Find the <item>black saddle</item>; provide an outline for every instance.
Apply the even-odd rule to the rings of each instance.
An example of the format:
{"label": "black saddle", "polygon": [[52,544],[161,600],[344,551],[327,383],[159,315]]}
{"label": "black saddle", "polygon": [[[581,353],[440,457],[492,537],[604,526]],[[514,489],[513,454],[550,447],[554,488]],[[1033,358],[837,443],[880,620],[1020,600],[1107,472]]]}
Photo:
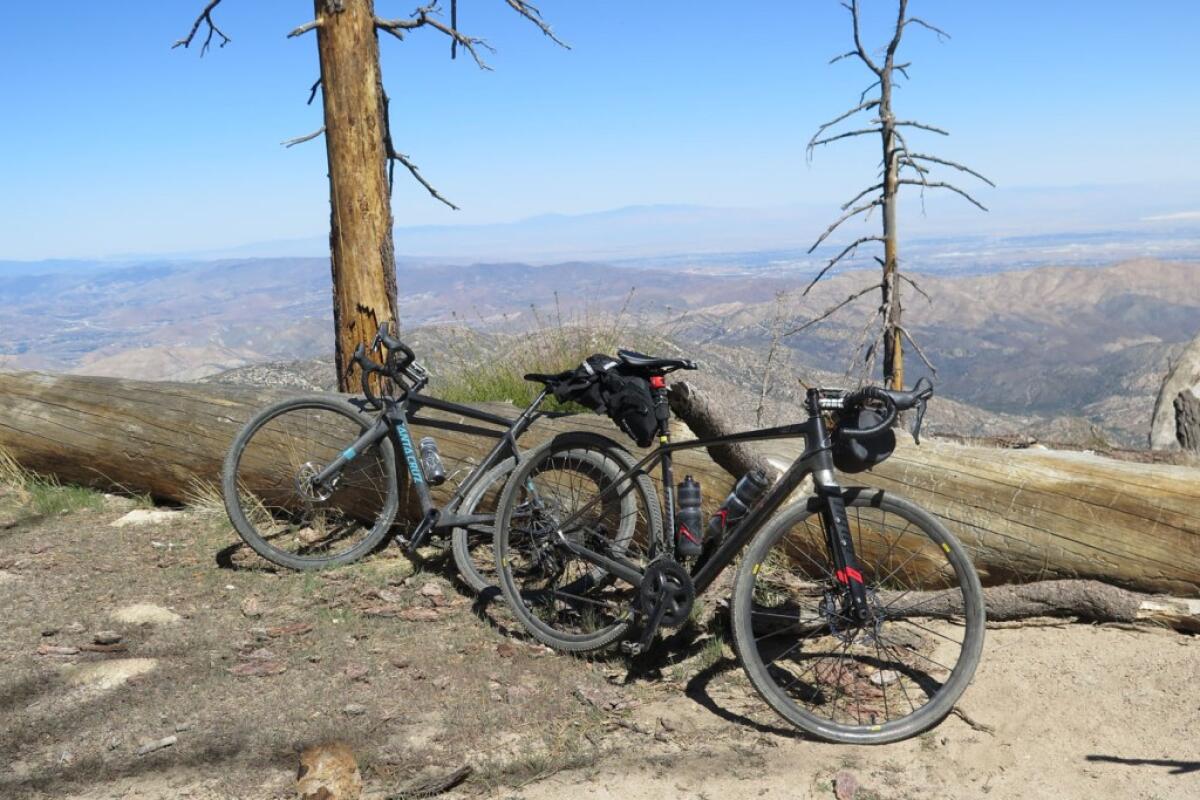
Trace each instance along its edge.
{"label": "black saddle", "polygon": [[623,365],[634,370],[650,372],[668,372],[680,369],[693,370],[699,368],[691,359],[667,358],[652,357],[635,351],[621,349],[617,353],[617,357]]}

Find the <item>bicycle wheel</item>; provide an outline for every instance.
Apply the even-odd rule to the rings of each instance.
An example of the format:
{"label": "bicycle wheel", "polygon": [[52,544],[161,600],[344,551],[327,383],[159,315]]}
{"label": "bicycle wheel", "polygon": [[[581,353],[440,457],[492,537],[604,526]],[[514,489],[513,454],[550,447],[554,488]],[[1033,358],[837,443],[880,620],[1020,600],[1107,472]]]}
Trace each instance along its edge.
{"label": "bicycle wheel", "polygon": [[881,744],[914,736],[945,718],[968,684],[980,659],[986,616],[979,580],[962,547],[938,520],[911,503],[874,490],[845,490],[850,531],[874,619],[864,622],[851,621],[828,555],[825,533],[815,500],[785,509],[755,536],[744,555],[735,581],[732,613],[735,644],[748,678],[767,703],[788,721],[819,739],[844,743]]}
{"label": "bicycle wheel", "polygon": [[[489,523],[482,523],[466,528],[455,528],[452,533],[452,549],[456,565],[464,582],[477,593],[490,589],[498,589],[494,543],[494,520]],[[455,513],[462,515],[496,514],[504,488],[516,464],[514,459],[508,458],[490,470],[472,488],[464,498]],[[596,469],[607,472],[610,480],[619,479],[621,469],[613,459],[598,459],[594,465]]]}
{"label": "bicycle wheel", "polygon": [[[461,578],[474,592],[479,593],[497,585],[494,549],[494,519],[493,523],[475,524],[468,528],[458,527],[452,531],[452,552]],[[513,458],[508,458],[488,471],[470,490],[456,510],[455,514],[468,515],[495,514],[506,483],[515,465]]]}
{"label": "bicycle wheel", "polygon": [[375,421],[344,400],[328,397],[306,397],[286,400],[265,409],[250,420],[236,438],[224,463],[222,485],[226,510],[236,531],[253,550],[272,563],[297,570],[317,569],[351,562],[369,553],[386,536],[398,509],[394,448],[386,436],[347,464],[329,491],[314,492],[306,481],[339,455]]}
{"label": "bicycle wheel", "polygon": [[497,519],[495,545],[499,583],[512,612],[535,638],[551,647],[573,653],[602,649],[623,637],[634,615],[638,589],[574,554],[559,541],[559,536],[615,559],[623,560],[644,569],[649,560],[651,542],[662,541],[661,513],[653,483],[645,473],[623,478],[636,459],[613,441],[590,435],[564,435],[527,455],[506,486]]}

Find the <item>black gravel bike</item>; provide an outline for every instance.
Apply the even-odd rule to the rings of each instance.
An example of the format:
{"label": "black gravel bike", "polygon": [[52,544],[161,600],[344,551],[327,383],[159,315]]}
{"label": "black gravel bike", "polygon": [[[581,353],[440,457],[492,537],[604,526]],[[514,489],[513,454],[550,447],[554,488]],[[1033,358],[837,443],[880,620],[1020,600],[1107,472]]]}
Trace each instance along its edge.
{"label": "black gravel bike", "polygon": [[[684,625],[696,599],[740,556],[732,591],[731,616],[735,648],[751,684],[773,709],[801,730],[826,741],[879,744],[907,738],[928,729],[946,716],[968,684],[980,659],[986,617],[979,580],[963,547],[937,519],[910,502],[883,491],[839,484],[833,456],[840,442],[869,441],[889,430],[900,410],[915,409],[915,436],[933,387],[923,380],[909,393],[868,387],[854,391],[811,389],[807,394],[803,422],[713,438],[674,442],[669,437],[666,373],[695,366],[690,361],[619,353],[623,371],[643,376],[652,388],[659,435],[657,448],[612,479],[608,470],[583,480],[572,462],[586,452],[592,459],[614,458],[621,445],[594,433],[564,433],[526,456],[507,485],[496,516],[495,547],[500,584],[510,608],[533,636],[551,647],[576,653],[620,643],[631,654],[642,652],[660,629]],[[680,450],[802,436],[805,449],[738,521],[706,541],[698,558],[679,557],[674,493],[668,488],[662,507],[649,471],[659,465],[662,487],[674,487],[672,456]],[[809,475],[812,495],[784,506]]]}
{"label": "black gravel bike", "polygon": [[[539,417],[558,414],[539,411],[549,392],[544,391],[514,419],[422,394],[430,378],[407,345],[389,335],[387,323],[381,325],[369,352],[382,354],[382,364],[373,360],[361,344],[351,358],[361,372],[363,398],[323,395],[290,398],[269,406],[250,419],[234,440],[225,460],[222,485],[226,510],[238,534],[255,552],[274,564],[297,570],[324,568],[353,562],[374,550],[389,535],[400,506],[419,508],[420,522],[399,542],[412,552],[434,535],[450,535],[455,561],[463,580],[476,592],[495,585],[492,533],[497,500],[520,455],[516,442]],[[477,464],[461,466],[466,475],[443,505],[435,504],[431,489],[448,477],[435,443],[429,438],[414,445],[410,423],[437,429],[449,437],[487,437],[498,441]],[[578,468],[617,472],[616,462],[582,454]]]}

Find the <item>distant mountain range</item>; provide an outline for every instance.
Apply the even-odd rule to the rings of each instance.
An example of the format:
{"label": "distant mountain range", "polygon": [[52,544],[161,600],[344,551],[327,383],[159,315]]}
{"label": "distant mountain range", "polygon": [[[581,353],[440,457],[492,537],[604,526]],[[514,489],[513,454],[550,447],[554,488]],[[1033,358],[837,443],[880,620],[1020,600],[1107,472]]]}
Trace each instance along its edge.
{"label": "distant mountain range", "polygon": [[[1144,442],[1155,392],[1173,353],[1200,330],[1200,266],[1193,262],[1137,260],[1099,268],[1063,267],[993,270],[965,276],[913,275],[930,301],[905,288],[908,327],[936,366],[941,394],[960,403],[940,424],[964,434],[1033,432],[1138,445]],[[329,266],[325,258],[283,258],[182,263],[159,261],[128,266],[63,264],[28,270],[0,270],[0,367],[188,380],[259,362],[326,357],[331,350]],[[754,393],[773,331],[795,328],[846,297],[874,273],[846,273],[819,284],[807,297],[798,295],[809,270],[780,263],[773,253],[759,253],[755,264],[718,266],[686,257],[638,267],[579,261],[538,266],[518,262],[458,265],[405,261],[397,272],[405,331],[465,324],[503,337],[541,325],[608,320],[620,311],[625,327],[653,330],[722,371],[721,379]],[[777,368],[772,396],[790,398],[793,373],[823,381],[843,372],[873,303],[869,294],[828,321],[782,341],[787,365]],[[910,381],[923,371],[917,356],[909,354]]]}

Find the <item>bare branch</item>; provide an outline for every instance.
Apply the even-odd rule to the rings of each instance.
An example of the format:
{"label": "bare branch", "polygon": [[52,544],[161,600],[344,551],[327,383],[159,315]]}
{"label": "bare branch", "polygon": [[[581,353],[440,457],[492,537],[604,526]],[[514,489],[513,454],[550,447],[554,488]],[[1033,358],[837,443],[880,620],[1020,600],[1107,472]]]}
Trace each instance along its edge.
{"label": "bare branch", "polygon": [[294,146],[314,139],[322,135],[326,131],[325,126],[323,126],[309,134],[280,142],[286,148],[290,148]]}
{"label": "bare branch", "polygon": [[231,38],[218,28],[211,17],[213,11],[223,0],[209,0],[199,15],[195,20],[187,36],[178,40],[172,45],[172,49],[182,46],[186,49],[189,48],[201,25],[207,24],[208,30],[200,52],[201,58],[206,53],[210,46],[214,34],[220,36],[222,41],[217,45],[222,48],[231,41]]}
{"label": "bare branch", "polygon": [[[911,79],[906,69],[911,66],[911,62],[907,62],[903,64],[893,66],[891,69],[902,74],[906,80],[911,80]],[[899,88],[900,84],[897,84],[897,88]]]}
{"label": "bare branch", "polygon": [[841,260],[856,251],[857,247],[863,244],[874,241],[883,242],[884,238],[880,236],[869,236],[867,237],[862,237],[848,245],[825,265],[805,288],[801,296],[806,296],[816,283],[834,266]]}
{"label": "bare branch", "polygon": [[572,48],[557,37],[542,16],[538,8],[525,0],[506,0],[509,6],[515,11],[538,27],[541,32],[557,44],[566,49]]}
{"label": "bare branch", "polygon": [[900,278],[906,282],[929,302],[932,304],[932,298],[918,285],[914,279],[903,273],[898,273]]}
{"label": "bare branch", "polygon": [[819,315],[799,326],[782,334],[782,336],[790,336],[800,332],[826,319],[845,306],[864,295],[874,290],[882,288],[882,283],[872,285],[854,293],[849,296],[844,300],[831,307]]}
{"label": "bare branch", "polygon": [[949,132],[943,129],[937,127],[914,121],[903,120],[905,121],[896,121],[892,124],[897,127],[902,126],[913,127],[924,130],[930,131],[941,135],[948,136]]}
{"label": "bare branch", "polygon": [[960,188],[951,184],[944,182],[934,182],[916,181],[904,179],[897,182],[903,185],[918,185],[924,188],[943,188],[955,192],[982,210],[987,211],[986,207],[968,193]]}
{"label": "bare branch", "polygon": [[893,63],[894,55],[898,47],[903,33],[906,10],[907,0],[899,0],[898,9],[898,14],[893,36],[887,47],[885,62],[885,69],[891,69]]}
{"label": "bare branch", "polygon": [[837,228],[843,223],[855,215],[868,211],[882,204],[882,200],[878,198],[868,203],[860,206],[844,214],[826,229],[807,252],[811,253]]}
{"label": "bare branch", "polygon": [[297,27],[287,34],[287,38],[294,38],[302,35],[321,26],[323,22],[320,20],[313,20]]}
{"label": "bare branch", "polygon": [[859,99],[860,103],[865,101],[866,96],[868,92],[880,85],[880,81],[881,80],[877,79],[870,84],[860,93],[860,97]]}
{"label": "bare branch", "polygon": [[322,85],[322,79],[318,78],[312,85],[310,88],[310,94],[306,103],[306,105],[311,105],[315,98],[317,91]]}
{"label": "bare branch", "polygon": [[854,57],[858,55],[858,50],[851,50],[833,57],[827,64],[831,65],[839,61],[850,57]]}
{"label": "bare branch", "polygon": [[849,4],[843,2],[842,5],[849,10],[852,16],[853,34],[856,49],[856,53],[866,66],[878,75],[882,75],[882,71],[874,62],[870,57],[862,43],[858,10],[858,4],[857,0],[850,0]]}
{"label": "bare branch", "polygon": [[845,211],[864,196],[873,191],[880,190],[883,188],[883,183],[878,183],[863,190],[853,198],[842,205],[841,210]]}
{"label": "bare branch", "polygon": [[882,128],[870,128],[851,131],[840,134],[823,139],[810,141],[807,149],[811,152],[816,146],[827,144],[842,139],[863,135],[882,132]]}
{"label": "bare branch", "polygon": [[387,20],[376,17],[374,23],[377,29],[385,31],[402,40],[404,31],[426,26],[432,27],[450,37],[454,43],[463,47],[470,53],[478,66],[482,69],[491,71],[491,67],[482,59],[476,48],[480,47],[494,53],[495,49],[483,39],[468,36],[436,19],[433,15],[439,12],[437,1],[414,10],[412,18]]}
{"label": "bare branch", "polygon": [[843,113],[832,120],[821,125],[814,134],[809,144],[809,150],[813,147],[813,142],[826,130],[831,127],[855,114],[875,107],[879,105],[880,101],[876,99],[870,101],[862,102],[857,106]]}
{"label": "bare branch", "polygon": [[906,147],[906,157],[911,160],[916,159],[940,164],[954,168],[971,175],[986,183],[994,188],[995,184],[990,179],[970,168],[956,162],[938,157],[917,153],[908,152]]}
{"label": "bare branch", "polygon": [[910,343],[921,359],[934,375],[937,376],[937,370],[920,346],[905,327],[897,325],[896,328]]}
{"label": "bare branch", "polygon": [[430,194],[434,198],[443,203],[453,210],[460,210],[460,208],[447,199],[421,175],[417,166],[410,160],[408,156],[392,149],[388,154],[388,158],[398,162],[408,169],[413,178],[417,180]]}
{"label": "bare branch", "polygon": [[940,41],[952,38],[947,32],[931,24],[920,18],[914,17],[910,17],[902,23],[906,26],[910,24],[917,24],[935,33]]}

